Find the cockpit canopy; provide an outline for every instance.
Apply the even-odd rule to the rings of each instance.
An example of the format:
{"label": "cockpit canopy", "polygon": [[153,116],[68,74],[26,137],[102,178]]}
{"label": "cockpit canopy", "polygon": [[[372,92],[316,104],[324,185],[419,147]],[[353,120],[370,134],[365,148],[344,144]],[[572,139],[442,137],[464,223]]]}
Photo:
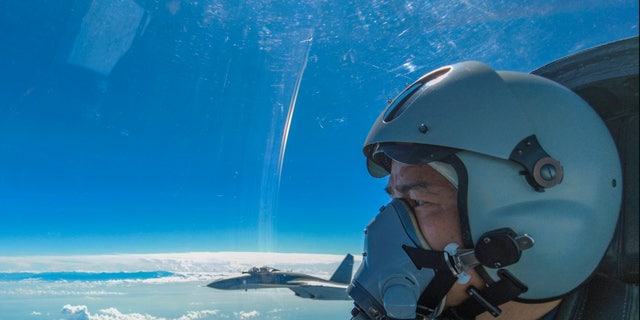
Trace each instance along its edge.
{"label": "cockpit canopy", "polygon": [[241,272],[244,274],[252,274],[271,273],[276,272],[281,270],[275,268],[269,267],[268,266],[256,267],[254,266],[248,270]]}

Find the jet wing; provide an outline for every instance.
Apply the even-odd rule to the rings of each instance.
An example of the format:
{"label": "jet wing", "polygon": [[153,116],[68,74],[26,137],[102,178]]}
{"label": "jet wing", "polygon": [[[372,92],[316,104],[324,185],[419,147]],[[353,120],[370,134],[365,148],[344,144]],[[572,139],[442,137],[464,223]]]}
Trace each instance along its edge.
{"label": "jet wing", "polygon": [[297,280],[299,281],[291,281],[287,282],[287,285],[305,287],[323,287],[338,288],[342,288],[346,289],[348,285],[333,282],[325,281],[306,281],[308,280],[301,281]]}
{"label": "jet wing", "polygon": [[291,281],[286,284],[290,285],[288,288],[294,292],[299,297],[322,300],[351,300],[346,291],[348,285],[333,282],[317,281]]}

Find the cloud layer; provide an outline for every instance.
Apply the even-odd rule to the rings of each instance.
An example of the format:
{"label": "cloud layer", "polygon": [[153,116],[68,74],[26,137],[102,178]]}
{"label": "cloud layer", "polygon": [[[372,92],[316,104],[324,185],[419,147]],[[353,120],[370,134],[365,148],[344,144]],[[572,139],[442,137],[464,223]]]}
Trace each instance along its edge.
{"label": "cloud layer", "polygon": [[[95,313],[89,312],[88,307],[84,305],[74,305],[66,304],[61,311],[62,320],[193,320],[209,318],[213,317],[218,318],[229,318],[229,316],[223,315],[217,310],[211,310],[191,311],[184,315],[173,319],[161,318],[146,314],[134,313],[123,313],[115,308],[102,309]],[[250,312],[240,312],[235,315],[235,319],[250,319],[260,315],[260,313],[254,310]]]}
{"label": "cloud layer", "polygon": [[237,273],[254,266],[271,266],[284,270],[295,269],[296,271],[317,274],[330,274],[345,256],[340,255],[295,253],[236,252],[195,252],[191,253],[137,254],[54,256],[0,257],[0,272],[61,272],[65,271],[86,272],[124,272],[155,271],[159,270],[178,273]]}
{"label": "cloud layer", "polygon": [[[344,257],[339,255],[238,252],[198,252],[192,253],[103,255],[83,256],[48,256],[0,257],[0,273],[21,272],[30,272],[37,275],[45,272],[65,275],[79,273],[105,273],[87,280],[44,280],[38,277],[12,281],[0,281],[0,301],[17,301],[3,312],[2,319],[21,320],[28,314],[30,319],[91,320],[196,320],[237,319],[244,320],[269,319],[334,318],[348,314],[352,304],[347,301],[317,301],[298,298],[290,290],[280,289],[237,291],[214,290],[204,286],[215,278],[238,273],[251,267],[268,265],[283,270],[293,270],[327,278],[333,273]],[[116,279],[124,273],[135,273],[159,270],[167,271],[169,276],[144,279]],[[114,275],[115,279],[102,279],[109,274]]]}

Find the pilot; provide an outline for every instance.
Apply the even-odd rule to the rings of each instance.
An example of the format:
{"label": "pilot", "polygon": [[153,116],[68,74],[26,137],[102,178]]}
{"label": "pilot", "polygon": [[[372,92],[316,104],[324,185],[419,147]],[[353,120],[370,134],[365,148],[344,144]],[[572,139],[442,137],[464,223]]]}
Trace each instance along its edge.
{"label": "pilot", "polygon": [[603,122],[587,103],[567,88],[539,76],[515,72],[495,71],[483,63],[468,61],[440,68],[424,75],[393,99],[373,124],[364,146],[369,174],[379,178],[388,176],[386,190],[392,199],[366,227],[363,261],[347,291],[354,300],[353,319],[559,319],[561,300],[591,278],[613,237],[621,202],[622,182],[620,163],[614,142]]}

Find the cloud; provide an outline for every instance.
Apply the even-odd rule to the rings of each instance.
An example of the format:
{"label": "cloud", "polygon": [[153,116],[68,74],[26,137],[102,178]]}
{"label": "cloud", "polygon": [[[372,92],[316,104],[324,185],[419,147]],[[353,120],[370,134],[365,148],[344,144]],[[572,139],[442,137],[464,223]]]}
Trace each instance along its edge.
{"label": "cloud", "polygon": [[177,320],[193,320],[205,318],[209,316],[216,315],[220,315],[220,312],[217,310],[204,310],[200,311],[191,311],[184,315],[176,319]]}
{"label": "cloud", "polygon": [[79,306],[73,306],[68,304],[63,306],[61,313],[65,320],[88,320],[90,319],[90,315],[86,306],[83,305]]}
{"label": "cloud", "polygon": [[121,313],[120,311],[114,308],[103,309],[95,314],[91,314],[86,305],[81,305],[75,306],[67,304],[68,305],[63,306],[61,313],[63,317],[62,320],[164,320],[164,318],[159,318],[149,315],[136,313],[126,314]]}
{"label": "cloud", "polygon": [[147,314],[133,313],[128,314],[124,314],[115,308],[109,308],[105,309],[99,310],[99,313],[91,316],[87,320],[164,320],[164,318],[158,318]]}
{"label": "cloud", "polygon": [[[194,320],[203,319],[212,316],[220,316],[223,318],[229,318],[220,314],[219,310],[212,310],[190,311],[186,314],[174,319],[168,319],[160,317],[156,317],[148,314],[132,313],[121,313],[118,309],[114,308],[101,309],[96,313],[90,313],[86,305],[72,305],[68,304],[62,307],[61,313],[63,317],[62,320]],[[259,312],[255,311],[249,312],[241,312],[236,316],[240,319],[249,319],[259,315]]]}
{"label": "cloud", "polygon": [[247,312],[247,311],[234,312],[234,316],[235,314],[237,318],[242,319],[249,319],[257,317],[259,317],[261,313],[256,310],[255,310]]}

